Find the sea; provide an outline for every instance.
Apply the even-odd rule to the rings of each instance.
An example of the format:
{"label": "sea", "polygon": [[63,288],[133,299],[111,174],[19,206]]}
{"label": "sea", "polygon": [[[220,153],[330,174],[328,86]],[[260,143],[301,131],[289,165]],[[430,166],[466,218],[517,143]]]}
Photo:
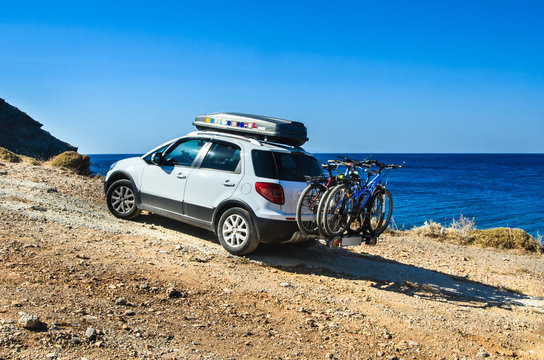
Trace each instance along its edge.
{"label": "sea", "polygon": [[[403,168],[390,170],[387,179],[387,187],[391,191],[394,203],[393,218],[393,225],[400,229],[409,229],[421,225],[430,220],[449,227],[454,219],[459,220],[461,216],[474,221],[476,227],[482,229],[497,227],[521,228],[536,237],[540,235],[544,236],[544,154],[359,154],[331,154],[319,153],[315,155],[318,160],[325,162],[340,155],[359,160],[369,158],[388,163],[404,164]],[[121,159],[139,155],[137,154],[91,154],[91,171],[98,175],[105,175],[109,169],[111,164]]]}

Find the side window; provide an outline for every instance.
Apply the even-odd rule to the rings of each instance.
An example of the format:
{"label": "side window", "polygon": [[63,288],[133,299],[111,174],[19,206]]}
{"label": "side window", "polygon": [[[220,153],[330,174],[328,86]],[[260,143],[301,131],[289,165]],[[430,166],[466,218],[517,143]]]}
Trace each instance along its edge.
{"label": "side window", "polygon": [[217,170],[235,172],[240,172],[240,149],[237,145],[222,143],[214,143],[211,147],[207,154],[202,163],[201,168],[213,169]]}
{"label": "side window", "polygon": [[165,151],[171,144],[170,142],[169,144],[165,145],[154,151],[148,155],[143,158],[143,160],[147,162],[147,163],[151,163],[151,158],[154,153],[161,153]]}
{"label": "side window", "polygon": [[275,163],[272,152],[268,151],[256,150],[252,150],[252,160],[255,173],[256,177],[261,177],[273,179],[279,179]]}
{"label": "side window", "polygon": [[206,141],[202,139],[191,139],[180,143],[168,151],[168,152],[164,157],[164,163],[167,165],[176,165],[191,166],[198,153]]}

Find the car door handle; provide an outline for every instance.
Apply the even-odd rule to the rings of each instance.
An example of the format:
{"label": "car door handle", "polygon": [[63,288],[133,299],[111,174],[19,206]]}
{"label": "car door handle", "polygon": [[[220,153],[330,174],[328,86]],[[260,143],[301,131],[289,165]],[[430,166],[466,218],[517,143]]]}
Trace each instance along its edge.
{"label": "car door handle", "polygon": [[229,187],[233,187],[236,185],[229,180],[226,180],[223,184],[224,186]]}
{"label": "car door handle", "polygon": [[182,173],[178,173],[176,176],[177,176],[177,178],[181,179],[185,179],[188,177]]}

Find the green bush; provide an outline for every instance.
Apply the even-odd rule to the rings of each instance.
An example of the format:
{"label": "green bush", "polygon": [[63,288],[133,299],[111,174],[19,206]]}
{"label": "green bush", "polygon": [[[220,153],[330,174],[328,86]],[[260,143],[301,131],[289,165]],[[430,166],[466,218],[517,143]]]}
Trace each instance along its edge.
{"label": "green bush", "polygon": [[63,168],[78,174],[85,175],[90,175],[91,173],[89,168],[90,166],[90,157],[87,155],[82,155],[74,151],[67,151],[55,157],[51,160],[51,166]]}
{"label": "green bush", "polygon": [[8,150],[4,148],[0,147],[0,159],[10,162],[15,163],[21,162],[21,157]]}

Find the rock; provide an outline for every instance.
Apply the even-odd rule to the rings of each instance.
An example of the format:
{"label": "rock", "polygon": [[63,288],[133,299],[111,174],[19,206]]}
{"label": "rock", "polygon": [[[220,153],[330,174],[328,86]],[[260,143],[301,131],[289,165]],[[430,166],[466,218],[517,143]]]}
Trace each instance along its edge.
{"label": "rock", "polygon": [[48,193],[58,193],[58,192],[57,188],[53,187],[49,187],[51,188],[47,188],[46,191]]}
{"label": "rock", "polygon": [[34,315],[24,312],[19,312],[20,318],[18,319],[18,323],[22,325],[26,328],[29,329],[33,329],[37,328],[40,322],[39,320],[39,316]]}
{"label": "rock", "polygon": [[2,175],[6,175],[9,173],[6,171],[0,171],[0,176]]}
{"label": "rock", "polygon": [[385,352],[383,351],[378,351],[377,354],[378,357],[383,357],[385,354]]}
{"label": "rock", "polygon": [[137,314],[135,312],[131,310],[126,310],[128,311],[125,311],[124,315],[127,316],[133,316]]}
{"label": "rock", "polygon": [[174,288],[171,288],[167,290],[167,297],[170,298],[186,298],[187,296],[186,292],[180,291]]}
{"label": "rock", "polygon": [[92,328],[93,327],[88,327],[86,330],[85,335],[89,341],[93,341],[96,339],[97,333],[96,329]]}
{"label": "rock", "polygon": [[124,298],[120,298],[116,300],[115,305],[122,306],[127,305],[127,300]]}
{"label": "rock", "polygon": [[280,283],[280,286],[283,287],[290,287],[292,286],[291,283],[287,282],[284,282]]}
{"label": "rock", "polygon": [[47,211],[44,207],[37,205],[33,205],[32,207],[31,205],[31,210],[39,211],[43,212]]}
{"label": "rock", "polygon": [[47,159],[66,151],[73,150],[77,150],[77,148],[52,136],[50,133],[42,129],[43,125],[19,109],[7,103],[4,99],[0,99],[0,139],[0,145],[15,153],[36,158]]}
{"label": "rock", "polygon": [[45,356],[49,359],[57,359],[59,355],[58,353],[54,352],[53,353],[49,353]]}
{"label": "rock", "polygon": [[482,350],[478,353],[478,357],[481,358],[485,358],[490,357],[490,355],[487,351],[483,350]]}

